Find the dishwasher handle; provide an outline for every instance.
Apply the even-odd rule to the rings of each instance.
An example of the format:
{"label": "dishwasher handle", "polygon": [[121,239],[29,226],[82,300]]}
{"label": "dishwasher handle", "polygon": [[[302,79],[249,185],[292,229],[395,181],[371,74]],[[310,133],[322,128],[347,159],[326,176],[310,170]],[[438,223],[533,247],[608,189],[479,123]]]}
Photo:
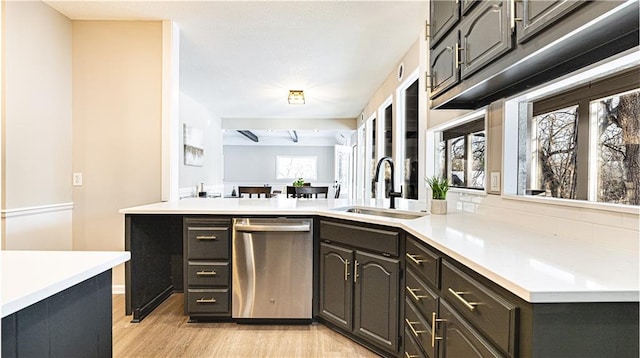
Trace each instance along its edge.
{"label": "dishwasher handle", "polygon": [[303,224],[273,224],[235,224],[234,229],[235,231],[244,232],[310,232],[310,224],[307,223]]}

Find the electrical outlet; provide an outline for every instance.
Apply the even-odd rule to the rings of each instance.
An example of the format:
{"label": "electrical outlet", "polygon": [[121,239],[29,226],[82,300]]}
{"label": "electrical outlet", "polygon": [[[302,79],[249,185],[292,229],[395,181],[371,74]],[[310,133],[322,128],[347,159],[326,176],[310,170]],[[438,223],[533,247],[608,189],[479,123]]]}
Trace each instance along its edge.
{"label": "electrical outlet", "polygon": [[82,186],[83,182],[83,178],[82,173],[73,173],[73,186]]}
{"label": "electrical outlet", "polygon": [[491,172],[490,175],[490,191],[500,191],[500,172]]}

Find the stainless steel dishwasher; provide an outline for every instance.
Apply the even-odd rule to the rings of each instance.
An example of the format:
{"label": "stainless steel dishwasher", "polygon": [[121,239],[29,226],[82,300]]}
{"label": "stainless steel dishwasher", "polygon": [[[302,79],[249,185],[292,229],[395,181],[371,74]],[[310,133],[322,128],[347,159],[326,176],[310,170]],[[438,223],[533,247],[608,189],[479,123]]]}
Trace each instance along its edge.
{"label": "stainless steel dishwasher", "polygon": [[293,321],[306,320],[311,321],[312,315],[313,225],[311,219],[277,218],[234,218],[233,223],[232,250],[232,317],[240,321],[246,320],[286,320]]}

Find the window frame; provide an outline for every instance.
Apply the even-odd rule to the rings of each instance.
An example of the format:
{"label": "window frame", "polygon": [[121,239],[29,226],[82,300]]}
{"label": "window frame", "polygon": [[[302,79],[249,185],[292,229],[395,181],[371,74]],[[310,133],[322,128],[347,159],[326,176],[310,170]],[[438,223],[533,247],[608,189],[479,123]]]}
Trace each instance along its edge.
{"label": "window frame", "polygon": [[[637,70],[640,66],[640,54],[635,51],[626,51],[607,60],[597,63],[521,94],[506,99],[504,104],[503,137],[503,190],[502,197],[506,199],[601,210],[640,214],[640,206],[591,201],[587,199],[568,199],[549,197],[541,197],[518,194],[519,176],[523,175],[518,166],[518,156],[520,149],[518,145],[518,132],[519,122],[530,118],[533,113],[540,113],[544,111],[558,109],[569,106],[571,101],[575,101],[581,95],[589,98],[584,100],[582,105],[578,103],[579,126],[584,123],[588,127],[579,131],[578,142],[583,141],[586,154],[579,155],[578,166],[588,176],[592,166],[587,165],[591,159],[592,155],[589,151],[591,144],[591,131],[588,126],[590,121],[591,102],[600,99],[638,88],[638,83],[633,81],[617,86],[612,82],[619,81],[622,76],[630,75],[637,81]],[[581,184],[586,186],[587,197],[590,198],[590,180]],[[530,103],[539,102],[535,111]],[[584,95],[585,91],[590,91],[589,95]],[[601,86],[594,86],[597,82]]]}

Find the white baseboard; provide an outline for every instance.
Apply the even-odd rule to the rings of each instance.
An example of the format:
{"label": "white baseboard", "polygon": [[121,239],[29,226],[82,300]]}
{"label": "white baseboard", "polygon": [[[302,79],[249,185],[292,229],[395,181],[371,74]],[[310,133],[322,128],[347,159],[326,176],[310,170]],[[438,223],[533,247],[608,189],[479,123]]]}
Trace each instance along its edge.
{"label": "white baseboard", "polygon": [[125,294],[125,285],[114,285],[116,284],[112,285],[112,294]]}

